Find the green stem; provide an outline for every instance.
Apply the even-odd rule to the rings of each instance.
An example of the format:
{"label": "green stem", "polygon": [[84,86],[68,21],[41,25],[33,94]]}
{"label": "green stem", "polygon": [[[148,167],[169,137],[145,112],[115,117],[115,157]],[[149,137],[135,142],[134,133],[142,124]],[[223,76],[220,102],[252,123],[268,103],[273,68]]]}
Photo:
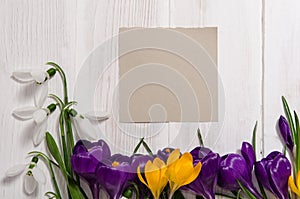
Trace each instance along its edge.
{"label": "green stem", "polygon": [[[66,128],[67,139],[67,143],[68,149],[67,149],[69,153],[68,154],[69,156],[67,157],[71,157],[74,145],[74,137],[73,135],[71,123],[69,113],[68,115],[68,110],[65,110],[64,113],[65,113],[64,116]],[[70,172],[68,172],[72,175],[73,174],[71,166],[70,167]]]}
{"label": "green stem", "polygon": [[64,96],[64,103],[67,104],[68,102],[68,98],[67,85],[66,76],[64,72],[61,67],[57,64],[53,62],[48,62],[45,64],[53,66],[60,74],[63,82]]}
{"label": "green stem", "polygon": [[65,135],[64,118],[64,111],[62,110],[60,115],[59,122],[61,133],[61,137],[63,150],[64,160],[65,166],[69,174],[70,174],[70,163],[69,159],[70,155],[69,151],[67,147]]}
{"label": "green stem", "polygon": [[[55,175],[52,164],[53,164],[49,157],[43,153],[42,152],[34,151],[29,153],[30,155],[32,154],[36,154],[38,156],[42,157],[47,163],[49,167],[50,171],[50,173],[52,180],[55,190],[56,194],[58,198],[58,199],[62,199],[60,192],[60,191]],[[57,165],[56,163],[55,165]]]}
{"label": "green stem", "polygon": [[60,98],[54,94],[49,94],[48,96],[56,101],[59,105],[60,110],[62,110],[64,106],[64,104]]}

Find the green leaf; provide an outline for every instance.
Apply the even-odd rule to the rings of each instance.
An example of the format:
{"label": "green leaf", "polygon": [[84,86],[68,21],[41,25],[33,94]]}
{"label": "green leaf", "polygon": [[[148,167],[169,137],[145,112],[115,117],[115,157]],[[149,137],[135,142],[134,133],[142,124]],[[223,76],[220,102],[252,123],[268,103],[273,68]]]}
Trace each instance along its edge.
{"label": "green leaf", "polygon": [[258,122],[256,121],[253,131],[252,138],[252,145],[255,153],[256,155],[256,135]]}
{"label": "green leaf", "polygon": [[153,154],[150,148],[144,140],[143,141],[142,143],[144,147],[149,154],[149,155],[153,156]]}
{"label": "green leaf", "polygon": [[172,198],[175,199],[185,199],[181,191],[179,190],[175,191],[175,192]]}
{"label": "green leaf", "polygon": [[237,180],[237,184],[238,183],[240,187],[247,196],[251,199],[256,199],[256,198],[245,186],[241,184],[239,180]]}
{"label": "green leaf", "polygon": [[[135,191],[136,199],[139,199],[140,197],[140,193],[139,188],[137,184],[133,182],[130,182],[130,183],[133,187]],[[145,199],[145,196],[144,197]]]}
{"label": "green leaf", "polygon": [[80,186],[79,188],[77,184],[73,179],[69,178],[68,183],[68,189],[72,199],[83,199],[87,197],[85,196],[84,195],[80,190]]}
{"label": "green leaf", "polygon": [[46,132],[46,140],[47,146],[49,150],[49,151],[60,167],[62,172],[63,172],[64,176],[67,177],[68,175],[64,164],[61,156],[60,153],[59,149],[54,139],[50,133],[48,132]]}
{"label": "green leaf", "polygon": [[144,138],[141,138],[140,141],[136,146],[133,152],[133,154],[137,154],[136,153],[140,147],[143,142]]}
{"label": "green leaf", "polygon": [[294,111],[294,115],[296,128],[295,135],[296,133],[296,141],[297,139],[296,146],[296,163],[297,171],[299,171],[300,169],[300,148],[299,144],[300,138],[300,133],[299,118],[296,112],[297,111]]}
{"label": "green leaf", "polygon": [[197,129],[197,134],[200,146],[203,147],[204,147],[204,144],[201,133],[200,128]]}
{"label": "green leaf", "polygon": [[294,143],[298,144],[296,143],[298,143],[296,137],[295,132],[295,128],[292,116],[290,110],[290,109],[286,100],[284,97],[285,96],[282,96],[282,100],[284,108],[285,113],[288,120],[289,125],[292,133]]}

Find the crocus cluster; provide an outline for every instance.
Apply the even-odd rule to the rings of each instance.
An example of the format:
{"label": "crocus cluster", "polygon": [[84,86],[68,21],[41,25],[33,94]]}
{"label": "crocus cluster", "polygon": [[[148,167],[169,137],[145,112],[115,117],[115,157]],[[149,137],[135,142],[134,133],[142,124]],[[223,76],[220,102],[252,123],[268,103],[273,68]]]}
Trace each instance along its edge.
{"label": "crocus cluster", "polygon": [[[298,116],[295,111],[293,118],[284,97],[283,102],[287,118],[281,116],[278,123],[281,137],[284,145],[284,153],[274,151],[261,160],[257,160],[253,145],[244,141],[239,152],[226,154],[222,156],[205,147],[201,138],[200,130],[198,133],[200,145],[189,152],[181,153],[179,149],[169,148],[160,149],[154,155],[150,148],[144,143],[143,138],[137,146],[144,145],[149,155],[136,154],[137,149],[132,156],[112,153],[107,143],[101,139],[95,142],[90,141],[99,139],[99,134],[92,126],[91,121],[104,121],[109,118],[109,114],[103,111],[82,113],[77,112],[73,105],[77,103],[69,100],[68,95],[66,75],[60,66],[52,62],[47,62],[51,66],[47,71],[33,70],[25,70],[15,71],[12,75],[13,79],[21,83],[34,84],[37,90],[34,100],[34,106],[28,106],[15,109],[13,113],[16,118],[23,120],[32,120],[36,124],[32,142],[37,146],[45,139],[50,156],[37,150],[29,153],[32,157],[30,163],[15,165],[6,172],[6,177],[13,177],[24,173],[24,190],[31,195],[36,189],[38,182],[45,183],[46,178],[38,163],[41,158],[49,169],[54,189],[45,194],[50,198],[63,199],[56,179],[56,175],[62,175],[66,181],[68,198],[87,198],[87,194],[82,188],[80,180],[84,180],[88,185],[94,199],[100,199],[100,190],[106,192],[110,199],[132,198],[133,192],[139,199],[182,198],[181,191],[190,191],[199,198],[212,199],[218,194],[217,189],[224,196],[235,198],[268,199],[265,189],[279,199],[289,199],[289,186],[292,193],[300,197],[300,128]],[[46,132],[48,117],[55,111],[59,111],[59,137],[55,140],[50,132]],[[48,93],[49,80],[54,77],[59,72],[62,81],[63,93],[61,97],[54,94]],[[294,162],[291,164],[286,156],[286,152]],[[55,101],[45,106],[48,98]],[[57,174],[53,168],[59,168],[61,172]],[[80,139],[76,144],[75,134]]]}
{"label": "crocus cluster", "polygon": [[105,190],[111,199],[115,199],[120,198],[129,187],[133,184],[139,185],[139,198],[149,198],[150,194],[156,199],[160,198],[161,193],[167,191],[170,198],[179,189],[192,191],[194,193],[205,198],[215,198],[215,190],[217,182],[218,171],[220,162],[220,156],[207,148],[201,147],[197,147],[190,152],[181,154],[179,149],[166,148],[158,151],[156,155],[147,155],[135,154],[131,156],[127,156],[119,154],[111,154],[109,147],[102,139],[97,142],[91,142],[84,140],[79,140],[75,146],[73,154],[71,158],[72,167],[74,172],[87,182],[92,192],[94,199],[99,198],[99,189]]}

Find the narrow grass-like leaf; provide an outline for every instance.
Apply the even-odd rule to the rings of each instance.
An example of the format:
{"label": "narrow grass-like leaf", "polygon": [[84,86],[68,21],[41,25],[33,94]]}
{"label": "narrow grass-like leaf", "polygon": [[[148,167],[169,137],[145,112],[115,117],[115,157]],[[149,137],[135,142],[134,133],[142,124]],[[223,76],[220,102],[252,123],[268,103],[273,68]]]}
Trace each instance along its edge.
{"label": "narrow grass-like leaf", "polygon": [[199,145],[202,147],[204,147],[204,143],[202,137],[202,135],[199,127],[197,130],[198,141],[199,139]]}
{"label": "narrow grass-like leaf", "polygon": [[240,187],[247,196],[251,199],[256,199],[256,198],[245,186],[241,184],[239,180],[237,180],[237,184],[238,183]]}
{"label": "narrow grass-like leaf", "polygon": [[49,150],[49,151],[60,167],[61,170],[66,178],[67,178],[68,175],[63,161],[61,156],[60,153],[59,149],[54,139],[50,133],[48,132],[46,132],[46,140],[47,146]]}
{"label": "narrow grass-like leaf", "polygon": [[68,189],[72,199],[82,199],[86,198],[87,199],[87,195],[86,197],[81,191],[80,186],[79,188],[77,184],[73,179],[69,178],[68,183]]}
{"label": "narrow grass-like leaf", "polygon": [[252,146],[254,150],[254,151],[256,155],[256,135],[258,122],[256,121],[253,131],[252,136]]}
{"label": "narrow grass-like leaf", "polygon": [[296,136],[296,147],[295,145],[296,149],[296,166],[298,172],[300,169],[300,149],[299,145],[300,141],[300,133],[299,118],[295,110],[294,113],[295,122],[296,130],[295,132]]}
{"label": "narrow grass-like leaf", "polygon": [[285,96],[282,96],[282,100],[284,108],[285,113],[288,120],[289,125],[292,133],[294,143],[298,144],[296,142],[295,128],[292,116],[290,110],[290,109],[286,100],[284,97]]}
{"label": "narrow grass-like leaf", "polygon": [[133,154],[136,154],[144,140],[144,138],[141,138],[140,141],[136,146],[133,152]]}
{"label": "narrow grass-like leaf", "polygon": [[150,148],[144,140],[143,141],[142,143],[144,147],[145,148],[149,155],[153,156],[152,150]]}

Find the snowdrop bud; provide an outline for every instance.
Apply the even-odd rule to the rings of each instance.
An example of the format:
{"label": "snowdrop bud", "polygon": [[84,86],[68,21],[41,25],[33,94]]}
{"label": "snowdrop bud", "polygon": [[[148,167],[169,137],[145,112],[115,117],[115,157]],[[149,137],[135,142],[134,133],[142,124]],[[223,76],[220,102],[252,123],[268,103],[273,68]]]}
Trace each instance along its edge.
{"label": "snowdrop bud", "polygon": [[30,166],[29,164],[29,169],[33,169],[36,165],[39,159],[37,158],[39,157],[34,156],[31,161]]}
{"label": "snowdrop bud", "polygon": [[70,108],[69,113],[72,117],[74,117],[78,114],[76,110],[72,109],[71,110]]}
{"label": "snowdrop bud", "polygon": [[48,104],[47,108],[51,114],[52,113],[56,110],[56,104],[53,104],[53,103],[49,105]]}
{"label": "snowdrop bud", "polygon": [[47,72],[49,76],[49,78],[53,77],[56,73],[56,69],[52,68],[51,68],[47,70]]}

